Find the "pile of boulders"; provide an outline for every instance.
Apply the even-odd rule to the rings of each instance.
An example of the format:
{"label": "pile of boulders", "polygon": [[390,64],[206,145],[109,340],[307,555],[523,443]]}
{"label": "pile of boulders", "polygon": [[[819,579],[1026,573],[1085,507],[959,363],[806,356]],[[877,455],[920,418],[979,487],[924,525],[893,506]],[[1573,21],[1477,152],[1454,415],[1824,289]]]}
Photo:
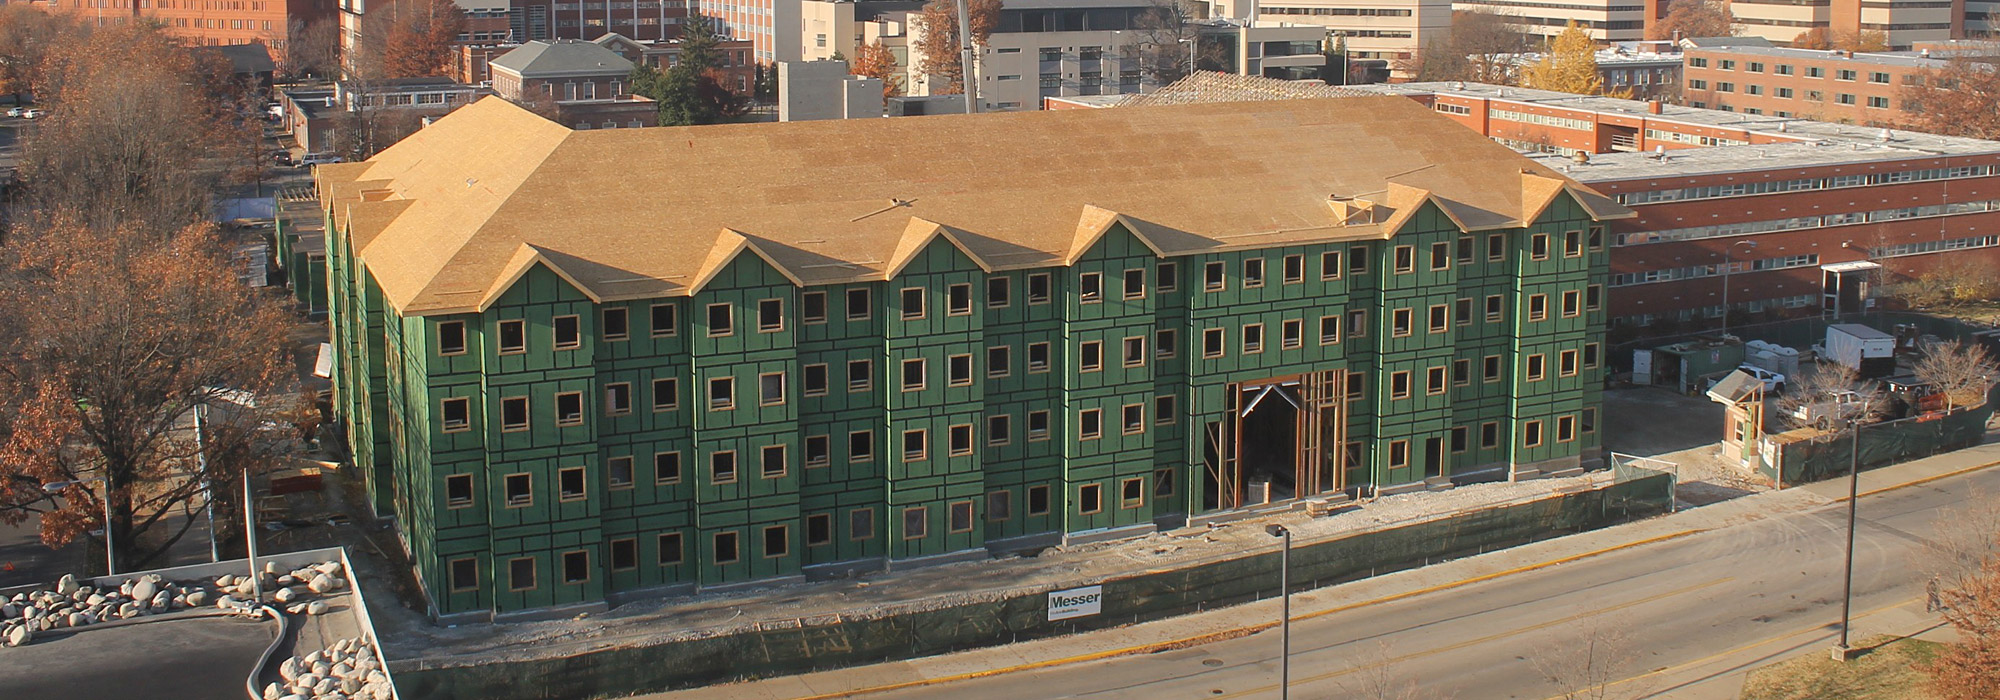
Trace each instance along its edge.
{"label": "pile of boulders", "polygon": [[282,662],[278,670],[282,682],[269,683],[262,692],[263,700],[391,700],[394,696],[392,685],[375,652],[364,638],[339,640],[327,649],[289,658]]}
{"label": "pile of boulders", "polygon": [[18,593],[0,603],[0,642],[8,646],[22,646],[33,640],[35,633],[163,613],[207,604],[207,593],[196,588],[165,580],[156,573],[123,581],[119,588],[100,590],[90,585],[82,585],[74,575],[65,575],[54,588]]}
{"label": "pile of boulders", "polygon": [[286,572],[275,564],[267,562],[256,586],[249,576],[224,575],[214,580],[215,588],[225,594],[217,602],[218,607],[227,607],[234,604],[237,599],[248,600],[260,588],[278,608],[292,614],[320,615],[328,611],[325,601],[311,598],[341,591],[350,586],[340,561],[327,561]]}
{"label": "pile of boulders", "polygon": [[[28,591],[0,599],[0,646],[18,647],[30,643],[37,633],[212,605],[225,610],[243,608],[253,595],[252,577],[227,575],[215,579],[212,589],[204,581],[168,582],[157,573],[125,580],[117,589],[100,590],[80,583],[75,575],[66,575],[51,589]],[[259,578],[263,590],[276,607],[292,614],[317,615],[328,612],[328,604],[317,597],[342,591],[350,585],[339,561],[328,561],[288,571],[268,562]]]}

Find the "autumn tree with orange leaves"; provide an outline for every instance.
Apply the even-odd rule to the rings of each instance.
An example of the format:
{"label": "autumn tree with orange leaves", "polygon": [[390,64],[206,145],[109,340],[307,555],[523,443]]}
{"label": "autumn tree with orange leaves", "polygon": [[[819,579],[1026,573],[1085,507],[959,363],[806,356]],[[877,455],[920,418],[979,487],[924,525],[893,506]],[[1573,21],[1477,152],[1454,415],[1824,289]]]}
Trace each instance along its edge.
{"label": "autumn tree with orange leaves", "polygon": [[1897,104],[1905,115],[1904,124],[1907,128],[1927,133],[1985,139],[2000,139],[2000,111],[1994,108],[2000,101],[2000,73],[1991,66],[1962,58],[1954,58],[1943,68],[1925,70],[1916,75],[1917,82],[1905,84],[1898,95]]}
{"label": "autumn tree with orange leaves", "polygon": [[860,47],[850,65],[850,74],[882,80],[883,86],[883,95],[885,99],[903,94],[903,89],[896,75],[895,57],[880,40]]}
{"label": "autumn tree with orange leaves", "polygon": [[[152,565],[197,522],[204,490],[211,481],[224,493],[247,470],[278,458],[277,442],[259,427],[283,406],[265,397],[291,376],[287,313],[270,297],[256,295],[231,275],[225,247],[207,224],[160,231],[137,223],[105,228],[64,222],[17,236],[0,257],[0,522],[14,524],[39,515],[41,539],[54,548],[84,537],[102,545],[89,531],[104,529],[104,498],[111,499],[110,537],[122,571]],[[196,440],[187,426],[197,404],[215,407],[205,413],[206,460],[197,459]],[[43,485],[67,483],[51,494]]]}
{"label": "autumn tree with orange leaves", "polygon": [[393,5],[387,14],[392,24],[387,33],[382,58],[386,75],[393,78],[443,75],[451,64],[453,45],[460,33],[465,31],[466,21],[464,13],[453,0],[404,0]]}
{"label": "autumn tree with orange leaves", "polygon": [[1964,577],[1942,594],[1943,618],[1959,632],[1957,640],[1947,645],[1925,669],[1931,679],[1930,690],[1938,700],[1989,700],[2000,696],[2000,557],[1988,552],[1976,573]]}
{"label": "autumn tree with orange leaves", "polygon": [[32,88],[40,73],[43,61],[54,47],[78,39],[83,33],[83,28],[65,14],[48,12],[24,3],[0,5],[0,93],[10,94],[19,102]]}
{"label": "autumn tree with orange leaves", "polygon": [[31,226],[48,226],[61,217],[92,228],[109,228],[136,222],[154,230],[169,231],[206,218],[213,187],[237,162],[222,157],[247,129],[262,130],[256,119],[242,114],[241,86],[229,72],[228,64],[210,52],[193,52],[156,28],[143,25],[120,25],[95,29],[88,35],[55,46],[42,60],[33,91],[51,110],[23,138],[21,203],[14,218]]}
{"label": "autumn tree with orange leaves", "polygon": [[[962,47],[955,0],[929,0],[914,21],[923,33],[915,47],[918,53],[917,67],[930,83],[930,94],[961,94],[965,92],[963,79],[967,71],[962,64]],[[967,0],[969,27],[973,46],[983,46],[998,24],[1002,0]]]}
{"label": "autumn tree with orange leaves", "polygon": [[1736,36],[1740,33],[1727,2],[1723,0],[1674,0],[1669,6],[1667,15],[1647,29],[1646,38],[1654,40],[1671,40]]}

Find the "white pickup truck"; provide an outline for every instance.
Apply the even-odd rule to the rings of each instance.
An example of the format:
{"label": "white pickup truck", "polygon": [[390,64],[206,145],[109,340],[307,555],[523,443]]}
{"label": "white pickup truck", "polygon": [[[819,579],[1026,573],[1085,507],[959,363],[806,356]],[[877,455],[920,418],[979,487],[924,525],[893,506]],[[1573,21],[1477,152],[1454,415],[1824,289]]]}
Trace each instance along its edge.
{"label": "white pickup truck", "polygon": [[1803,403],[1794,408],[1791,415],[1798,424],[1829,428],[1835,424],[1858,414],[1866,408],[1863,398],[1855,392],[1842,390],[1830,393],[1822,399]]}

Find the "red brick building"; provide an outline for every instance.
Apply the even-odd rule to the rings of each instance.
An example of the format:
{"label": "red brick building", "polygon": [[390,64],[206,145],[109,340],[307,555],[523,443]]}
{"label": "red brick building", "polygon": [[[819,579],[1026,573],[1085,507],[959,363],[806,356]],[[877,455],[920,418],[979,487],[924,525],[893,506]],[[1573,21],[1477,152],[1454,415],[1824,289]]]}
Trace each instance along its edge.
{"label": "red brick building", "polygon": [[630,94],[629,78],[634,64],[596,42],[573,40],[531,41],[489,61],[494,93],[518,104],[529,105],[552,104],[557,122],[579,129],[657,126],[659,106],[650,99]]}
{"label": "red brick building", "polygon": [[[1642,326],[1720,318],[1724,310],[1724,280],[1728,279],[1727,305],[1740,313],[1805,313],[1835,306],[1833,293],[1844,292],[1843,311],[1865,303],[1863,288],[1923,272],[1947,255],[1976,255],[2000,271],[2000,143],[1858,126],[1480,84],[1412,83],[1355,88],[1409,96],[1494,139],[1527,151],[1545,152],[1552,166],[1633,208],[1640,216],[1611,225],[1611,273],[1605,284],[1612,323]],[[1880,264],[1885,274],[1830,273],[1822,268],[1856,262]]]}
{"label": "red brick building", "polygon": [[282,62],[288,41],[288,29],[290,21],[309,22],[335,19],[337,9],[334,0],[46,0],[32,3],[49,11],[72,15],[87,23],[101,26],[144,18],[158,22],[171,34],[186,38],[198,45],[221,46],[263,42],[269,47],[273,58]]}

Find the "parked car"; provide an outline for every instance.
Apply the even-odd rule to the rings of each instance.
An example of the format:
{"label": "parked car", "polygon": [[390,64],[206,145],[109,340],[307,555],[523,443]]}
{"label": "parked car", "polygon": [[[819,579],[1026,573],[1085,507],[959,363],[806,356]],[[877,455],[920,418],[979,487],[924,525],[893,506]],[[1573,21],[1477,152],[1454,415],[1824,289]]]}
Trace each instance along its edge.
{"label": "parked car", "polygon": [[276,151],[271,154],[273,162],[279,165],[284,165],[289,166],[294,164],[294,159],[290,151]]}
{"label": "parked car", "polygon": [[34,119],[47,115],[46,111],[39,109],[26,109],[20,115],[20,117],[26,119]]}
{"label": "parked car", "polygon": [[5,114],[9,117],[19,117],[29,108],[17,106],[9,109]]}
{"label": "parked car", "polygon": [[321,164],[338,163],[345,161],[341,156],[329,153],[311,153],[299,158],[293,163],[294,167],[308,167]]}

